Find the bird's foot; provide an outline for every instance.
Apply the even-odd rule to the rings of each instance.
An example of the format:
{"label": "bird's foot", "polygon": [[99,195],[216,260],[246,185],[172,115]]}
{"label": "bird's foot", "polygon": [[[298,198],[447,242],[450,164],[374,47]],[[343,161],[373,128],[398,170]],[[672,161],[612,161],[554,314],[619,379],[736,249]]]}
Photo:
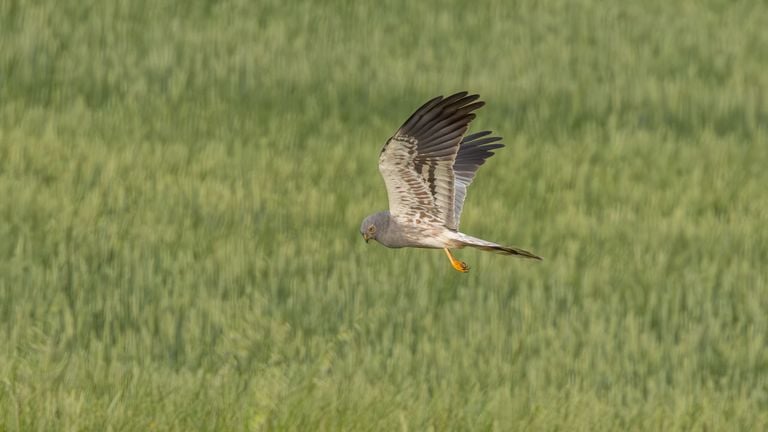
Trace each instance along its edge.
{"label": "bird's foot", "polygon": [[456,260],[456,261],[451,262],[453,268],[460,272],[464,273],[468,273],[470,269],[470,268],[465,262]]}
{"label": "bird's foot", "polygon": [[465,262],[458,260],[453,256],[448,248],[444,248],[444,252],[445,251],[449,259],[451,264],[454,269],[460,272],[465,273],[469,272],[470,268]]}

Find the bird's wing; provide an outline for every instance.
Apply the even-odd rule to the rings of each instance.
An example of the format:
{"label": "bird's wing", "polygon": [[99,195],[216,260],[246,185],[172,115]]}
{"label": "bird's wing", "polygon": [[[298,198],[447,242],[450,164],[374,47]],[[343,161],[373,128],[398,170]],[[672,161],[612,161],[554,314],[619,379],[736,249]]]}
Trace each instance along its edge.
{"label": "bird's wing", "polygon": [[453,219],[455,226],[449,228],[456,230],[458,228],[467,189],[474,178],[476,173],[480,166],[484,164],[487,159],[494,155],[493,150],[504,147],[500,141],[502,137],[487,136],[493,133],[490,131],[483,131],[463,137],[453,167],[455,179],[455,194],[453,215]]}
{"label": "bird's wing", "polygon": [[389,208],[391,216],[409,223],[443,224],[448,227],[455,226],[454,215],[454,164],[461,139],[475,115],[473,111],[485,105],[482,101],[476,101],[479,96],[462,92],[446,97],[437,97],[429,101],[413,113],[409,118],[385,144],[379,158],[379,169],[385,182],[389,199]]}

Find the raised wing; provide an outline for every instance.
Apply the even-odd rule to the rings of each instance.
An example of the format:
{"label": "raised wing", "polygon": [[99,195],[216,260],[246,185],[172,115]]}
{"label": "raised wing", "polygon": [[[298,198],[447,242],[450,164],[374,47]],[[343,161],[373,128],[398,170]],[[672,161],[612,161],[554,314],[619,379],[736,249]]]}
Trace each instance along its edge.
{"label": "raised wing", "polygon": [[384,146],[379,157],[379,169],[385,182],[388,194],[390,214],[394,217],[412,223],[439,223],[449,227],[456,226],[454,219],[455,206],[454,193],[454,166],[461,139],[475,115],[473,111],[483,106],[485,102],[479,101],[475,102],[480,96],[462,92],[444,98],[440,96],[429,101],[413,113]]}
{"label": "raised wing", "polygon": [[463,137],[453,167],[455,179],[455,195],[453,216],[454,226],[448,226],[448,228],[456,230],[458,229],[463,206],[466,195],[466,190],[473,180],[478,169],[489,157],[493,156],[492,150],[505,147],[500,141],[502,137],[487,137],[493,132],[489,131],[483,131]]}

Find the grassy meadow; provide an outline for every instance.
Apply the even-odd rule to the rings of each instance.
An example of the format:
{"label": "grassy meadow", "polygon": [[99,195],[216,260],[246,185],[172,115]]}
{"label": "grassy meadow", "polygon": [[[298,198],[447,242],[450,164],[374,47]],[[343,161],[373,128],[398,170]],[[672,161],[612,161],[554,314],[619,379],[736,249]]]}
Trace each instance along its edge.
{"label": "grassy meadow", "polygon": [[[377,2],[0,0],[0,431],[324,431],[517,431],[755,431],[768,429],[768,71],[768,6],[765,2],[692,0],[625,3],[601,1],[389,1]],[[387,248],[362,242],[358,229],[363,216],[387,208],[386,193],[375,163],[382,144],[415,108],[431,97],[465,89],[480,93],[486,102],[471,130],[494,129],[507,145],[481,169],[468,194],[461,229],[468,234],[529,249],[546,259],[536,263],[467,249],[456,253],[473,268],[466,276],[452,270],[442,251]]]}

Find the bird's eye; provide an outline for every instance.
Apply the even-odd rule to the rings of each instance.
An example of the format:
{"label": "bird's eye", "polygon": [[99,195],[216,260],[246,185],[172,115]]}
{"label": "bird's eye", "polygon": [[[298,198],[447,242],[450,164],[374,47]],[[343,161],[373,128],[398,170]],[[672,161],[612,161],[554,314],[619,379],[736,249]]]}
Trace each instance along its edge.
{"label": "bird's eye", "polygon": [[367,231],[368,231],[369,234],[374,234],[376,230],[376,227],[374,225],[370,225],[372,226],[369,226]]}

